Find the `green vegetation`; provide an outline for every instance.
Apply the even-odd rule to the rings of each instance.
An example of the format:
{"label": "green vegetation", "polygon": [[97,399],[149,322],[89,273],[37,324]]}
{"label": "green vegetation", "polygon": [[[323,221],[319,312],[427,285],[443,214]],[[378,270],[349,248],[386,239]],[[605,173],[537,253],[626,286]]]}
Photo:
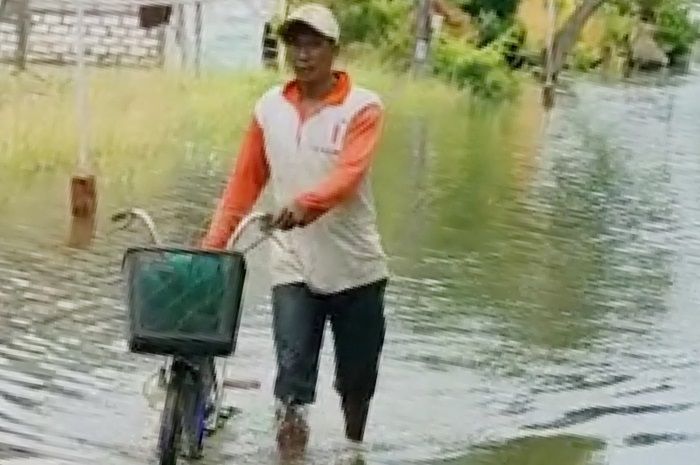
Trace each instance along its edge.
{"label": "green vegetation", "polygon": [[[272,73],[249,75],[208,75],[199,80],[191,77],[154,71],[92,70],[90,74],[90,89],[91,143],[98,170],[105,172],[118,172],[132,164],[136,157],[141,160],[156,158],[168,166],[168,154],[181,149],[186,141],[205,139],[210,146],[228,146],[247,121],[253,99],[276,78]],[[0,84],[4,90],[0,103],[0,125],[3,129],[0,139],[0,165],[21,171],[68,169],[73,166],[77,149],[74,96],[72,74],[59,70],[46,74],[42,81],[25,74],[18,78],[6,77]]]}
{"label": "green vegetation", "polygon": [[690,3],[685,0],[666,0],[660,1],[656,9],[656,22],[659,29],[657,33],[656,39],[663,44],[672,62],[689,53],[693,43],[697,40],[699,32],[698,25],[693,23],[690,18]]}
{"label": "green vegetation", "polygon": [[[249,122],[254,101],[268,87],[282,79],[276,72],[237,73],[205,73],[199,79],[190,75],[156,71],[93,69],[89,73],[90,96],[90,128],[91,149],[97,171],[110,174],[131,172],[136,161],[157,164],[165,172],[176,165],[172,153],[181,153],[187,142],[193,142],[197,147],[228,152],[227,162],[235,155],[235,143]],[[64,70],[42,71],[43,80],[26,73],[18,77],[0,76],[0,86],[4,91],[0,98],[0,163],[3,167],[0,179],[37,171],[69,171],[74,167],[77,150],[77,135],[75,120],[75,100],[72,75]],[[455,99],[456,91],[448,85],[437,81],[409,82],[400,74],[350,63],[355,79],[381,92],[391,112],[410,116],[420,111],[429,117],[459,106]]]}
{"label": "green vegetation", "polygon": [[480,48],[468,42],[448,37],[441,37],[435,48],[433,62],[434,69],[437,74],[445,77],[460,87],[471,87],[476,93],[488,97],[513,97],[518,87],[518,81],[515,75],[508,69],[504,60],[503,48],[505,43],[501,40]]}
{"label": "green vegetation", "polygon": [[[544,44],[542,40],[525,42],[530,35],[543,37],[545,33],[546,4],[527,0],[445,0],[444,4],[453,9],[452,14],[465,23],[462,27],[444,26],[433,42],[432,59],[434,74],[460,87],[469,87],[474,93],[493,98],[507,98],[516,94],[518,87],[518,70],[526,70],[528,65],[537,65],[543,53]],[[672,62],[688,53],[698,34],[698,27],[690,21],[689,0],[612,0],[601,7],[574,49],[567,65],[578,70],[590,70],[618,57],[624,61],[637,24],[642,20],[649,21],[657,26],[657,40]],[[412,3],[401,0],[327,0],[326,2],[338,15],[343,32],[343,40],[352,59],[360,57],[380,64],[384,67],[404,72],[409,65],[413,46],[413,31],[416,14]],[[576,5],[573,1],[557,1],[560,8],[559,26]]]}
{"label": "green vegetation", "polygon": [[456,0],[454,3],[464,11],[469,13],[471,16],[476,17],[484,13],[492,13],[502,20],[506,21],[512,19],[516,12],[518,7],[518,0]]}
{"label": "green vegetation", "polygon": [[[416,15],[411,2],[396,0],[326,0],[327,4],[334,10],[341,24],[343,42],[348,60],[375,64],[388,71],[406,72],[410,65],[414,45],[413,30]],[[465,40],[442,31],[433,41],[433,71],[439,77],[462,88],[468,88],[477,95],[500,98],[514,95],[517,88],[517,80],[509,68],[505,59],[511,29],[493,13],[485,13],[482,17],[483,26],[476,41]]]}
{"label": "green vegetation", "polygon": [[639,22],[646,22],[655,26],[656,30],[654,39],[668,56],[672,64],[687,55],[698,38],[700,30],[699,25],[694,23],[691,19],[691,0],[613,0],[603,6],[602,11],[604,37],[600,44],[601,47],[612,46],[619,48],[624,47],[626,41],[634,33],[635,27]]}
{"label": "green vegetation", "polygon": [[391,43],[396,39],[393,35],[400,31],[411,13],[411,3],[388,0],[358,0],[351,2],[339,0],[332,0],[329,5],[335,11],[342,28],[342,39],[345,44],[358,43],[366,43],[374,45]]}

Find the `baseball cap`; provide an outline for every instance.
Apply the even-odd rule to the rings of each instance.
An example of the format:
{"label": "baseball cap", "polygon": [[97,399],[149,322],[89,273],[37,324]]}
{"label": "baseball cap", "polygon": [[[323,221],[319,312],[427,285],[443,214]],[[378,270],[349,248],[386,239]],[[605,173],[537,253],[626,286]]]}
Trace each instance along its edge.
{"label": "baseball cap", "polygon": [[340,36],[340,26],[335,16],[330,9],[322,5],[315,3],[308,3],[300,6],[291,12],[280,27],[278,33],[283,39],[288,33],[291,25],[298,23],[302,23],[310,27],[322,35],[332,40],[337,43]]}

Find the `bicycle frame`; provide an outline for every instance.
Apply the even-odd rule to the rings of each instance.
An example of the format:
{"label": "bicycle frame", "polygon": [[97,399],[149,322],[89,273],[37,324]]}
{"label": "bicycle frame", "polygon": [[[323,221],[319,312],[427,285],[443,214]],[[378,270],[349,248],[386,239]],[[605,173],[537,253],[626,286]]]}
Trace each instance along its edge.
{"label": "bicycle frame", "polygon": [[[214,431],[218,428],[220,419],[226,417],[222,412],[224,387],[253,388],[259,387],[259,383],[255,381],[246,383],[239,380],[227,383],[225,378],[227,361],[225,356],[218,371],[215,357],[200,357],[168,356],[163,359],[163,364],[159,370],[159,383],[161,387],[174,383],[176,376],[179,383],[186,379],[191,379],[197,387],[196,391],[190,392],[188,396],[187,414],[183,414],[183,419],[188,420],[194,418],[198,421],[201,408],[206,424],[200,425],[203,429],[197,431],[197,444],[188,444],[190,458],[194,458],[192,446],[195,446],[194,453],[199,454],[202,441],[202,436],[206,430]],[[229,239],[225,248],[229,251],[233,251],[244,231],[254,222],[260,222],[263,236],[240,252],[244,254],[256,247],[264,240],[271,237],[278,240],[273,234],[270,225],[272,216],[262,213],[254,213],[245,217],[240,223]],[[117,212],[111,217],[112,222],[124,222],[120,229],[127,229],[134,220],[139,220],[146,226],[152,242],[158,246],[163,245],[163,241],[151,216],[143,209],[135,208]],[[209,402],[213,392],[213,411],[208,415]],[[190,428],[194,425],[186,425]],[[189,409],[195,408],[194,412]]]}

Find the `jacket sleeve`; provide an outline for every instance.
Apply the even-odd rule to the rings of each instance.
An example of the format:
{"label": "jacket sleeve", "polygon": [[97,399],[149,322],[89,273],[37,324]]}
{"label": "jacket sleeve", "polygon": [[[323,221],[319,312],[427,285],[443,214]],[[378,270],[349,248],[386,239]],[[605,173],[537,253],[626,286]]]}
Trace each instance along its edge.
{"label": "jacket sleeve", "polygon": [[267,182],[269,178],[269,166],[267,162],[264,146],[264,137],[263,132],[257,120],[253,119],[249,126],[242,143],[237,160],[228,180],[213,217],[211,224],[205,237],[202,242],[202,247],[213,249],[223,249],[226,245],[230,236],[233,232],[242,218],[251,211]]}
{"label": "jacket sleeve", "polygon": [[378,105],[371,105],[366,107],[353,118],[348,128],[343,146],[336,165],[326,179],[312,189],[299,195],[295,201],[308,212],[312,220],[322,215],[354,194],[370,167],[383,129],[383,109]]}

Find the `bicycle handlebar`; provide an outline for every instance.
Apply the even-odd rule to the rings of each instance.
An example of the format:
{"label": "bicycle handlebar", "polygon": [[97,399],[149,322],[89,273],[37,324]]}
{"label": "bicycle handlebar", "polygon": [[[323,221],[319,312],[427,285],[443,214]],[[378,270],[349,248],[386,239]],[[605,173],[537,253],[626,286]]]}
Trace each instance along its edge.
{"label": "bicycle handlebar", "polygon": [[146,226],[149,232],[152,241],[157,245],[162,245],[163,241],[152,218],[145,210],[138,208],[133,208],[131,209],[121,210],[112,215],[111,220],[113,223],[117,222],[124,221],[124,225],[118,229],[127,229],[135,219],[141,220]]}
{"label": "bicycle handlebar", "polygon": [[227,243],[226,250],[233,250],[233,247],[240,237],[245,229],[254,221],[261,221],[261,231],[266,234],[259,240],[255,242],[244,251],[248,251],[256,246],[269,235],[272,235],[272,215],[260,212],[255,212],[248,215],[242,219],[229,239]]}
{"label": "bicycle handlebar", "polygon": [[[243,253],[247,252],[258,245],[264,240],[271,236],[275,238],[272,233],[272,215],[260,212],[255,212],[248,215],[242,219],[233,233],[230,237],[227,243],[226,250],[232,251],[234,246],[246,228],[254,222],[258,221],[262,223],[261,229],[265,234],[259,239],[245,249]],[[153,243],[160,247],[163,243],[162,239],[150,214],[141,208],[132,208],[119,211],[111,216],[111,222],[125,222],[119,229],[127,229],[136,218],[145,224]]]}

